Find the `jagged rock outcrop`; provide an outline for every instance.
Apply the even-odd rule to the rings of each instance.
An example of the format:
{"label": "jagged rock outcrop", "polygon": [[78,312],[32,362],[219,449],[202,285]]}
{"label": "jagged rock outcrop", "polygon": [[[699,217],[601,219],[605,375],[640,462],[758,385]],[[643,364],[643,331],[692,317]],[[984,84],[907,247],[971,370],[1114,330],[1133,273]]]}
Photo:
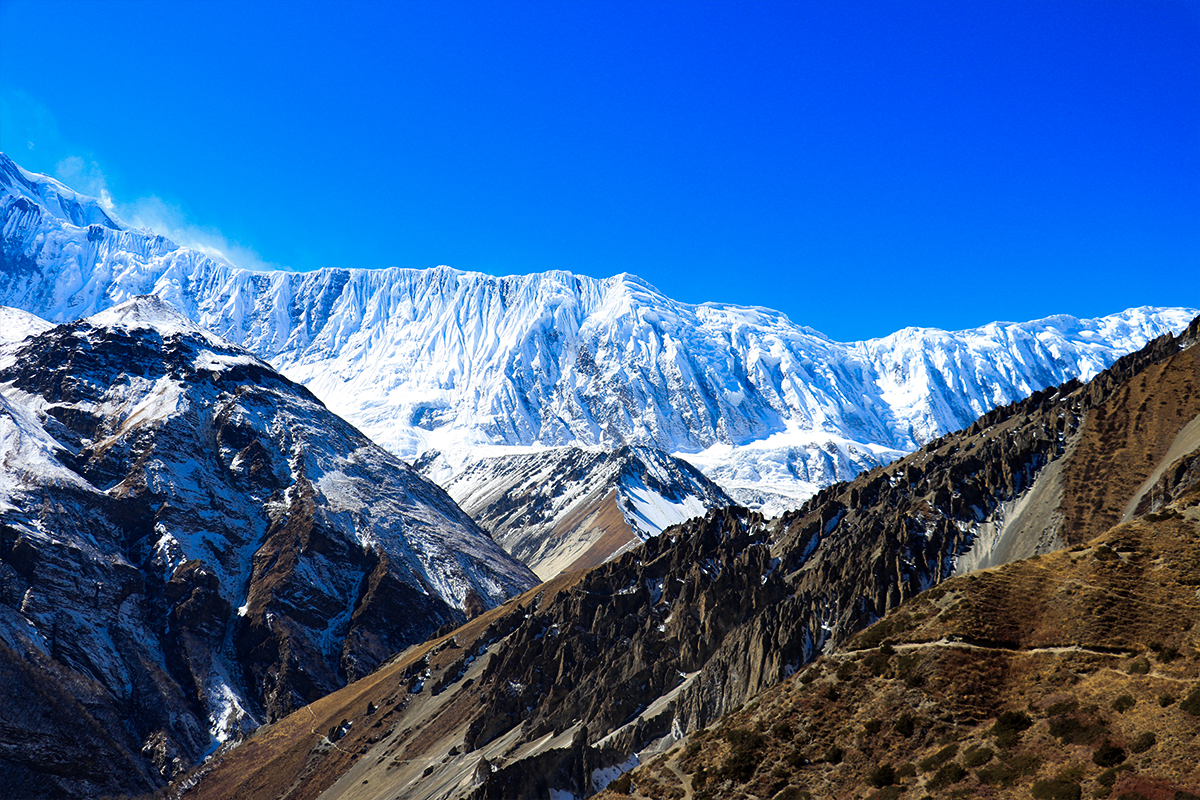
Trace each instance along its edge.
{"label": "jagged rock outcrop", "polygon": [[30,322],[34,335],[0,346],[0,647],[6,697],[37,695],[46,711],[27,715],[14,703],[0,711],[0,784],[4,797],[88,796],[148,791],[195,763],[214,747],[364,676],[395,651],[491,607],[537,582],[441,491],[325,409],[312,395],[249,353],[198,328],[157,298],[139,298],[85,320],[47,329]]}
{"label": "jagged rock outcrop", "polygon": [[686,746],[649,760],[600,797],[670,798],[690,790],[714,799],[744,797],[844,797],[871,785],[877,796],[1189,798],[1200,793],[1200,596],[1200,478],[1177,460],[1162,483],[1173,488],[1159,510],[1138,516],[1070,549],[955,578],[915,598],[793,678],[756,695],[751,703],[690,736]]}

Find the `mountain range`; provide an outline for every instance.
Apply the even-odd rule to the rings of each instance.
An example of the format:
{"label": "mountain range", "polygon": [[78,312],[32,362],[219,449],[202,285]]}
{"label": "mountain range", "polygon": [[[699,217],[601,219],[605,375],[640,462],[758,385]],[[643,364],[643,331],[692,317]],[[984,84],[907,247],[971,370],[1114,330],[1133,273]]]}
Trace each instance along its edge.
{"label": "mountain range", "polygon": [[449,269],[325,269],[309,273],[245,271],[123,224],[97,200],[79,195],[51,178],[27,172],[0,153],[0,216],[3,226],[0,302],[57,323],[85,317],[140,294],[156,294],[204,328],[244,347],[308,390],[386,449],[408,460],[435,449],[454,473],[476,458],[551,446],[651,446],[689,461],[738,501],[772,514],[796,506],[822,487],[891,461],[944,434],[968,425],[979,415],[1071,378],[1089,379],[1122,355],[1187,324],[1195,309],[1140,308],[1086,321],[1063,315],[1025,323],[999,322],[960,332],[910,328],[880,339],[840,344],[767,308],[677,303],[632,274],[599,279],[562,272],[500,277]]}

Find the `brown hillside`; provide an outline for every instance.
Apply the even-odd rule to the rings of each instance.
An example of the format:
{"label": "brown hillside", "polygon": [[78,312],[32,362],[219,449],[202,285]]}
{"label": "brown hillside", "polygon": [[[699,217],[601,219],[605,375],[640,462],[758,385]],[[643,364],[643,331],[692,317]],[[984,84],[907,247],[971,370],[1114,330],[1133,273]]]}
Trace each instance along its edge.
{"label": "brown hillside", "polygon": [[1200,350],[1193,347],[1180,352],[1165,362],[1149,365],[1136,378],[1124,382],[1111,397],[1087,416],[1079,443],[1066,470],[1063,510],[1066,538],[1070,544],[1088,541],[1119,522],[1123,511],[1135,493],[1165,456],[1183,426],[1200,414]]}
{"label": "brown hillside", "polygon": [[918,597],[854,639],[843,652],[823,657],[797,676],[765,692],[745,708],[690,736],[688,743],[633,772],[601,797],[683,798],[893,798],[897,797],[1046,798],[1108,797],[1151,800],[1200,797],[1200,553],[1200,488],[1195,487],[1162,511],[1120,526],[1086,545],[954,579]]}

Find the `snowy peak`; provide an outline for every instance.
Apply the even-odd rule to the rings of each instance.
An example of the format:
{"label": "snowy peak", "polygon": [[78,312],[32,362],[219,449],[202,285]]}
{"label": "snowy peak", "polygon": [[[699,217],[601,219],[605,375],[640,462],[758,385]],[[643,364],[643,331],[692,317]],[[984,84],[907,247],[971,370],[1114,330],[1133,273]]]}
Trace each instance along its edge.
{"label": "snowy peak", "polygon": [[0,346],[42,333],[54,327],[53,323],[48,322],[35,315],[20,309],[4,306],[0,306]]}
{"label": "snowy peak", "polygon": [[5,154],[0,151],[0,186],[12,196],[22,198],[41,207],[57,218],[76,226],[101,225],[114,231],[126,228],[100,200],[77,193],[51,177],[23,170]]}
{"label": "snowy peak", "polygon": [[[470,464],[445,485],[450,496],[507,550],[546,581],[563,572],[595,566],[671,526],[705,514],[709,509],[733,505],[733,501],[724,491],[689,464],[652,448],[628,446],[609,451],[566,447],[535,450],[521,454],[484,458]],[[437,474],[442,467],[437,458],[426,458],[420,467],[428,475]]]}
{"label": "snowy peak", "polygon": [[185,316],[176,308],[156,295],[139,295],[86,318],[85,322],[94,328],[130,331],[152,330],[164,337],[175,336],[190,337],[204,344],[224,350],[236,349],[243,352],[242,348],[214,335]]}

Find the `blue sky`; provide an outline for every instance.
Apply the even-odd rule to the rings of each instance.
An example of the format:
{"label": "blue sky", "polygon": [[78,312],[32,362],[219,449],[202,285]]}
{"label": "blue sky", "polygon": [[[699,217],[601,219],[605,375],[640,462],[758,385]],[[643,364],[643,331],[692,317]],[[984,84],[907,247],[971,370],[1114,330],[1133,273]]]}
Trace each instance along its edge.
{"label": "blue sky", "polygon": [[1200,5],[1194,2],[630,2],[124,2],[0,1],[0,147],[23,166],[113,197],[122,213],[186,242],[221,250],[236,263],[295,268],[448,265],[500,275],[562,269],[599,277],[632,271],[676,299],[766,305],[842,341],[882,335],[909,324],[956,328],[1063,313],[1090,317],[1137,305],[1200,305]]}

